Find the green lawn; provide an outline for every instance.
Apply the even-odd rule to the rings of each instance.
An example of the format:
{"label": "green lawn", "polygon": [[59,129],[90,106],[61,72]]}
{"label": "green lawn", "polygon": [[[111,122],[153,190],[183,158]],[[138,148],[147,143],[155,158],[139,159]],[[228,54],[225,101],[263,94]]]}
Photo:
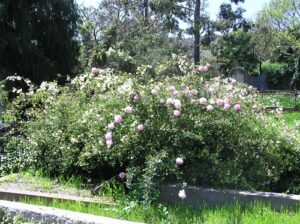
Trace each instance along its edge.
{"label": "green lawn", "polygon": [[279,212],[274,211],[269,205],[258,203],[254,203],[244,207],[239,204],[219,206],[214,208],[206,206],[198,207],[191,207],[181,204],[165,206],[163,205],[140,205],[134,202],[130,202],[115,206],[90,204],[88,205],[77,202],[75,203],[54,201],[49,204],[48,202],[40,200],[28,200],[28,199],[23,202],[38,205],[45,205],[57,208],[92,214],[102,216],[141,222],[163,224],[174,223],[187,224],[245,224],[300,224],[300,210],[294,211],[288,211],[284,210]]}
{"label": "green lawn", "polygon": [[284,113],[283,116],[286,123],[289,127],[298,127],[300,130],[300,112],[293,112],[289,113]]}
{"label": "green lawn", "polygon": [[[300,209],[296,211],[287,211],[275,212],[268,204],[257,203],[251,204],[246,207],[238,204],[234,205],[226,205],[213,208],[214,207],[204,206],[192,207],[181,204],[169,205],[153,204],[155,205],[145,205],[130,201],[124,197],[120,197],[116,202],[112,198],[103,197],[103,202],[111,201],[115,203],[109,203],[99,204],[64,201],[55,200],[51,202],[40,199],[33,199],[23,198],[20,202],[37,205],[53,207],[68,210],[91,214],[133,221],[157,224],[167,224],[171,223],[190,224],[202,223],[209,224],[229,224],[233,223],[240,224],[300,224]],[[49,178],[42,177],[39,173],[27,172],[28,173],[13,174],[0,178],[0,187],[22,187],[27,190],[36,190],[44,192],[64,192],[64,194],[87,196],[90,195],[90,190],[81,188],[80,180],[53,180]]]}
{"label": "green lawn", "polygon": [[265,105],[267,106],[271,106],[290,107],[295,107],[295,106],[299,108],[300,106],[300,100],[299,95],[296,99],[296,105],[295,102],[295,96],[293,95],[285,95],[267,94],[260,94],[259,97],[260,102]]}

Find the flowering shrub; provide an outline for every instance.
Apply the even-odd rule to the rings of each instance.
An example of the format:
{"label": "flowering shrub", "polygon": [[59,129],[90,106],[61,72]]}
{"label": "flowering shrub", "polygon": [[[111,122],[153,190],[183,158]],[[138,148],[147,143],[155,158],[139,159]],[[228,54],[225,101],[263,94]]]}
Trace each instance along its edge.
{"label": "flowering shrub", "polygon": [[[115,76],[111,69],[97,70],[93,69],[93,73],[76,77],[71,82],[70,87],[61,87],[53,83],[44,83],[33,92],[21,93],[14,103],[16,114],[23,114],[23,119],[19,126],[12,129],[6,137],[5,147],[6,163],[1,166],[2,171],[32,167],[41,168],[49,174],[69,176],[76,175],[103,180],[118,177],[134,196],[149,201],[156,197],[160,184],[166,182],[207,186],[251,189],[270,190],[272,184],[279,180],[282,173],[297,166],[293,156],[299,156],[299,132],[291,133],[287,127],[280,123],[274,123],[258,103],[256,91],[250,87],[238,84],[234,80],[215,78],[208,80],[201,79],[201,72],[207,71],[195,72],[186,67],[184,76],[176,76],[160,81],[151,80],[146,82],[123,75]],[[188,197],[183,189],[179,194],[180,198]],[[21,104],[32,105],[31,107],[17,107]]]}

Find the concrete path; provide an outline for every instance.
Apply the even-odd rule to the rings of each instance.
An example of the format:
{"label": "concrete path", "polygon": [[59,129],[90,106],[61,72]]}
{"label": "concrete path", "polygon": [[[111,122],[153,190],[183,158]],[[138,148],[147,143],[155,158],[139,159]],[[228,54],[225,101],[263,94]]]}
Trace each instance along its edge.
{"label": "concrete path", "polygon": [[233,190],[219,189],[206,188],[196,187],[185,187],[186,199],[182,200],[178,197],[178,192],[183,188],[173,185],[164,185],[161,190],[160,201],[167,203],[181,202],[194,205],[205,204],[213,206],[220,205],[228,204],[232,204],[236,202],[245,203],[249,203],[257,201],[265,202],[270,204],[274,209],[278,210],[282,208],[292,209],[296,209],[300,207],[300,195],[293,195],[268,192],[264,192],[252,191],[254,192],[246,191]]}

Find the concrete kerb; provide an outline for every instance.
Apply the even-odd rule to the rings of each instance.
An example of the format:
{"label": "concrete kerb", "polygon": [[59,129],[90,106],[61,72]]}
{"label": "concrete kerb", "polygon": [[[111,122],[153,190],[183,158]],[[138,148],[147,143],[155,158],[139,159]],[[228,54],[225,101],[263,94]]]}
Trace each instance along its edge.
{"label": "concrete kerb", "polygon": [[41,199],[49,203],[55,200],[67,202],[81,202],[87,204],[98,204],[113,205],[117,205],[117,203],[109,202],[111,201],[106,201],[100,198],[94,197],[84,197],[72,195],[67,195],[51,193],[41,192],[36,192],[24,190],[9,189],[1,188],[0,186],[0,200],[15,201],[20,201],[25,198],[30,199]]}
{"label": "concrete kerb", "polygon": [[104,217],[86,214],[53,208],[41,206],[36,206],[17,202],[13,202],[0,200],[0,209],[3,209],[8,215],[13,217],[17,215],[20,215],[25,218],[39,223],[48,224],[141,224],[141,223],[125,221],[121,220]]}
{"label": "concrete kerb", "polygon": [[197,187],[188,187],[184,188],[186,193],[187,197],[186,199],[182,200],[178,197],[178,193],[182,188],[175,185],[164,185],[161,189],[160,202],[171,203],[181,202],[185,204],[195,205],[199,205],[204,204],[211,206],[215,206],[227,204],[233,204],[237,202],[242,203],[248,204],[252,202],[259,201],[265,202],[270,204],[274,210],[286,209],[295,209],[299,208],[300,204],[300,195],[292,195],[276,193],[266,192],[256,192],[244,191],[232,190],[212,189]]}

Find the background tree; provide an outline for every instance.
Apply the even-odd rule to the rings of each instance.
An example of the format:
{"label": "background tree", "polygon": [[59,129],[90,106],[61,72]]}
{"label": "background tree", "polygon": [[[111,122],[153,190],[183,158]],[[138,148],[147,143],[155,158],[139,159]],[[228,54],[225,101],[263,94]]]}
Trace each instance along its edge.
{"label": "background tree", "polygon": [[277,43],[273,50],[273,55],[272,60],[284,64],[281,70],[276,72],[273,76],[278,76],[277,78],[273,78],[279,83],[285,80],[289,80],[292,88],[300,88],[300,85],[298,75],[299,67],[298,58],[300,54],[300,36],[299,32],[300,26],[300,0],[272,0],[260,13],[260,17],[264,18],[268,25],[273,31],[275,39],[276,37]]}
{"label": "background tree", "polygon": [[0,79],[16,73],[29,78],[38,83],[44,80],[52,80],[57,78],[57,74],[65,75],[73,73],[77,62],[78,50],[78,43],[76,39],[77,33],[77,22],[78,18],[77,7],[73,0],[66,0],[62,1],[56,0],[48,0],[42,1],[34,0],[30,1],[14,0],[0,0]]}
{"label": "background tree", "polygon": [[[219,33],[217,38],[210,46],[212,53],[216,58],[217,62],[221,63],[221,69],[226,75],[234,67],[239,66],[244,68],[249,71],[253,71],[256,67],[258,62],[258,58],[255,52],[254,45],[252,41],[252,34],[250,30],[253,26],[253,24],[245,19],[243,15],[246,10],[240,7],[238,7],[235,11],[230,3],[223,3],[220,7],[219,13],[217,19],[214,23],[215,29]],[[230,2],[237,4],[245,1],[232,1]]]}
{"label": "background tree", "polygon": [[212,53],[218,58],[218,62],[222,64],[221,68],[223,72],[227,74],[232,68],[237,66],[242,67],[249,71],[253,71],[256,67],[258,63],[258,60],[254,50],[253,45],[251,41],[251,32],[244,32],[241,30],[237,30],[225,36],[219,38],[213,43],[212,48]]}
{"label": "background tree", "polygon": [[[239,29],[243,29],[246,32],[250,29],[252,24],[247,21],[243,16],[243,14],[247,11],[241,7],[239,7],[235,10],[233,10],[232,5],[227,3],[222,3],[224,4],[221,4],[217,20],[215,24],[216,26],[216,30],[220,32],[224,35],[228,35],[231,31],[235,31]],[[237,2],[245,2],[243,1],[231,1],[237,4],[239,3]]]}
{"label": "background tree", "polygon": [[171,58],[172,53],[179,53],[188,51],[181,43],[182,36],[182,32],[179,28],[179,19],[183,19],[185,14],[184,9],[176,6],[179,1],[152,0],[146,1],[136,0],[132,1],[116,0],[105,0],[100,3],[99,8],[89,8],[81,7],[82,21],[80,32],[82,41],[81,48],[81,55],[80,60],[83,68],[87,68],[93,66],[111,66],[110,61],[105,52],[112,48],[127,52],[133,58],[133,62],[137,64],[154,64],[163,60],[167,60]]}
{"label": "background tree", "polygon": [[266,61],[271,59],[273,51],[277,44],[277,40],[275,32],[275,30],[267,24],[264,18],[258,17],[257,18],[255,24],[255,25],[251,30],[251,36],[252,36],[251,40],[254,50],[255,53],[259,62],[259,73],[262,74],[262,66],[263,62],[267,62]]}

